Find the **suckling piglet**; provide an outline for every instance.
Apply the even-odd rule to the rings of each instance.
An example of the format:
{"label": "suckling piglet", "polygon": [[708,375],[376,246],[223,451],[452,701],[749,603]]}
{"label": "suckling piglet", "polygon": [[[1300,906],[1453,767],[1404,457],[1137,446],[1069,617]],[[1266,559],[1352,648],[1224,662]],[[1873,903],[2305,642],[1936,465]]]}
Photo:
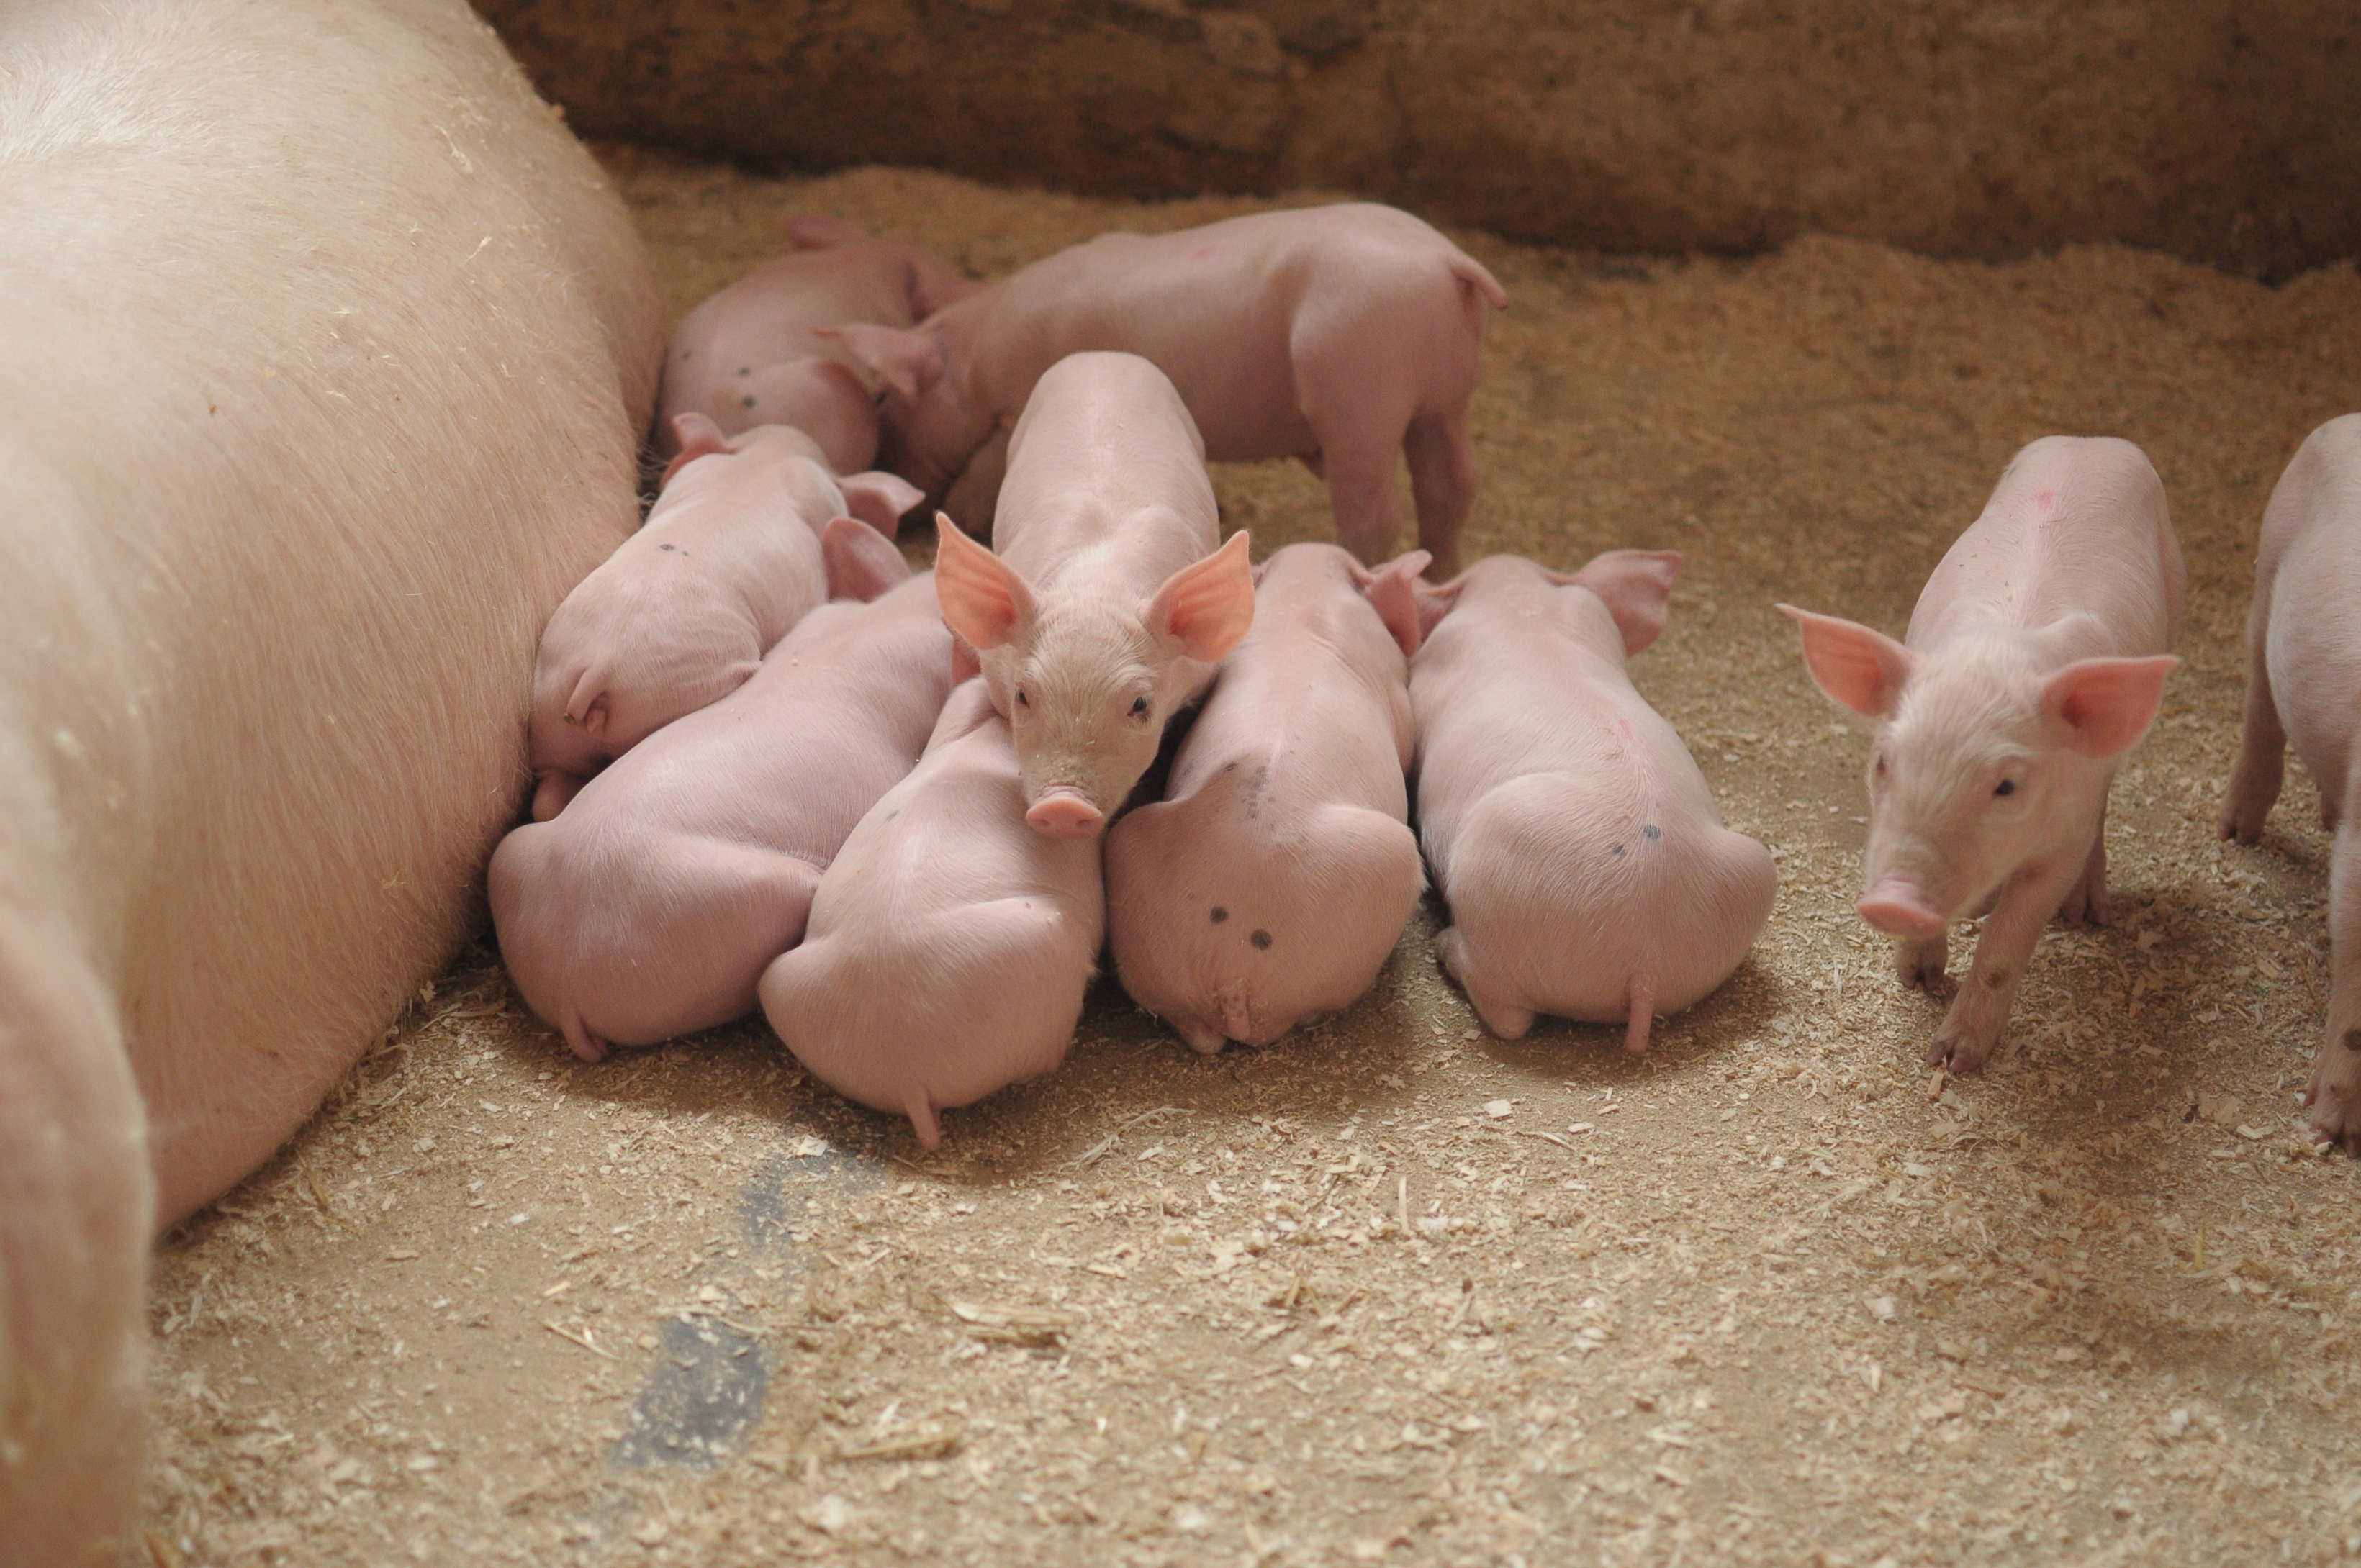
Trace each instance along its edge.
{"label": "suckling piglet", "polygon": [[864,471],[874,463],[879,433],[875,400],[860,360],[833,331],[851,322],[902,329],[982,288],[923,248],[870,236],[851,224],[821,216],[790,219],[785,230],[797,251],[764,264],[697,305],[673,334],[664,362],[655,432],[658,452],[668,457],[679,449],[675,417],[691,412],[711,420],[727,434],[768,423],[792,426],[809,433],[839,472]]}
{"label": "suckling piglet", "polygon": [[838,477],[807,435],[785,426],[764,426],[728,438],[700,414],[677,420],[684,446],[645,524],[566,597],[544,633],[536,662],[530,734],[537,821],[554,817],[587,776],[665,723],[713,702],[750,677],[769,648],[830,594],[823,535],[831,519],[850,514],[873,526],[839,536],[839,550],[893,554],[891,531],[917,494],[904,482],[881,472]]}
{"label": "suckling piglet", "polygon": [[1411,583],[1427,556],[1412,552],[1372,574],[1339,546],[1304,543],[1279,550],[1259,571],[1254,627],[1223,663],[1216,683],[1175,756],[1165,799],[1130,811],[1109,832],[1106,853],[1108,922],[1115,965],[1129,994],[1202,1052],[1217,1052],[1227,1039],[1267,1046],[1309,1015],[1348,1006],[1369,988],[1398,940],[1424,885],[1417,842],[1406,824],[1412,733],[1406,660],[1419,646],[1418,611]]}
{"label": "suckling piglet", "polygon": [[847,837],[873,804],[913,768],[950,689],[950,643],[928,576],[911,577],[897,554],[866,563],[875,580],[844,584],[855,596],[815,609],[766,655],[753,677],[718,702],[669,723],[589,781],[555,820],[527,824],[508,835],[492,859],[488,888],[504,960],[521,992],[585,1060],[600,1060],[610,1044],[644,1045],[726,1023],[753,1010],[763,967],[800,939],[816,885]]}
{"label": "suckling piglet", "polygon": [[1933,991],[1944,979],[1950,924],[1989,913],[1971,966],[1927,1057],[1959,1072],[1979,1068],[2001,1038],[2026,968],[2052,914],[2100,923],[2107,916],[2103,820],[2116,761],[2142,737],[2158,708],[2181,608],[2185,574],[2158,473],[2136,446],[2116,438],[2043,437],[2014,456],[1981,515],[1952,544],[1920,595],[1903,643],[1851,621],[1791,609],[1813,678],[1831,699],[1876,722],[1868,771],[1870,806],[1862,917],[1898,940],[1902,981]]}
{"label": "suckling piglet", "polygon": [[1214,666],[1247,631],[1254,613],[1254,587],[1244,532],[1219,546],[1217,510],[1195,425],[1169,379],[1148,361],[1128,354],[1088,353],[1065,358],[1043,375],[1014,433],[994,527],[996,555],[939,518],[938,588],[947,623],[976,653],[994,708],[1009,721],[1022,775],[1022,817],[1039,833],[1095,838],[1155,758],[1168,719],[1210,683]]}
{"label": "suckling piglet", "polygon": [[2361,413],[2323,423],[2305,440],[2280,477],[2264,514],[2247,635],[2250,666],[2242,744],[2219,826],[2222,836],[2254,844],[2281,788],[2284,751],[2290,740],[2320,788],[2323,827],[2334,834],[2330,876],[2331,978],[2326,1029],[2305,1095],[2315,1135],[2361,1154],[2361,843],[2354,790],[2361,752],[2354,742],[2361,719]]}
{"label": "suckling piglet", "polygon": [[1046,837],[1025,826],[1010,729],[994,709],[979,680],[953,692],[917,768],[878,802],[852,831],[813,896],[805,941],[770,964],[759,983],[763,1008],[778,1036],[812,1073],[858,1102],[908,1116],[920,1144],[931,1149],[940,1143],[939,1113],[1056,1068],[1070,1044],[1101,946],[1104,920],[1100,840]]}
{"label": "suckling piglet", "polygon": [[1466,427],[1488,313],[1508,298],[1490,273],[1424,222],[1389,205],[1345,203],[1244,216],[1156,236],[1110,233],[1043,259],[954,303],[908,331],[848,324],[840,334],[884,382],[881,444],[885,465],[940,496],[961,523],[977,529],[989,515],[1003,440],[1046,370],[1065,356],[1095,350],[1123,350],[1149,358],[1173,380],[1216,460],[1297,456],[1314,466],[1328,488],[1341,543],[1367,564],[1392,554],[1398,522],[1397,457],[1407,456],[1422,543],[1444,575],[1455,569],[1458,539],[1477,477]]}
{"label": "suckling piglet", "polygon": [[1630,683],[1625,663],[1661,633],[1677,554],[1615,550],[1567,576],[1511,555],[1485,558],[1443,588],[1422,590],[1422,611],[1433,627],[1411,665],[1419,817],[1426,856],[1453,922],[1436,939],[1436,954],[1493,1034],[1514,1040],[1543,1013],[1590,1023],[1626,1023],[1625,1048],[1645,1051],[1654,1014],[1684,1009],[1716,989],[1744,959],[1776,895],[1776,869],[1763,845],[1723,826],[1708,784],[1677,734]]}

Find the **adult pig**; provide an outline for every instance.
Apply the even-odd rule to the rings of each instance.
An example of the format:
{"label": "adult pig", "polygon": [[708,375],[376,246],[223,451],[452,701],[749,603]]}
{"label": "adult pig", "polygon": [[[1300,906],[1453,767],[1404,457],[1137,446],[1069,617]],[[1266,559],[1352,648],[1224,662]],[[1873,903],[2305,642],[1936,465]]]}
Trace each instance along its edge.
{"label": "adult pig", "polygon": [[879,436],[875,399],[859,359],[830,330],[851,322],[905,328],[982,288],[921,247],[873,238],[840,220],[807,216],[786,225],[798,252],[766,263],[697,306],[675,330],[664,356],[655,444],[666,457],[680,449],[675,423],[681,414],[696,412],[732,435],[763,424],[785,424],[810,433],[840,474],[869,469],[874,460]]}
{"label": "adult pig", "polygon": [[1026,819],[1037,831],[1060,837],[1095,837],[1155,758],[1168,719],[1210,683],[1214,664],[1246,634],[1255,612],[1248,537],[1241,532],[1218,549],[1217,512],[1195,427],[1170,381],[1148,360],[1122,353],[1073,355],[1043,376],[1011,442],[1009,473],[994,529],[997,555],[939,519],[938,588],[947,623],[976,652],[994,707],[1011,722]]}
{"label": "adult pig", "polygon": [[1903,643],[1851,621],[1783,607],[1799,624],[1809,672],[1827,696],[1876,723],[1868,771],[1870,806],[1862,917],[1898,940],[1900,979],[1933,992],[1944,980],[1950,923],[1989,913],[1971,969],[1927,1053],[1928,1062],[1973,1071],[1998,1043],[2043,927],[2061,908],[2070,921],[2106,920],[2104,812],[2116,761],[2142,737],[2157,710],[2181,609],[2185,573],[2158,473],[2136,445],[2115,438],[2044,437],[2014,456],[1982,512],[1948,551],[1918,599]]}
{"label": "adult pig", "polygon": [[777,1035],[813,1074],[860,1103],[908,1116],[919,1142],[929,1150],[940,1144],[939,1113],[1056,1068],[1070,1044],[1103,939],[1104,899],[1099,840],[1051,838],[1029,830],[1021,820],[1018,763],[1008,727],[976,680],[954,692],[916,770],[883,797],[853,830],[813,895],[805,941],[771,963],[759,982],[763,1009]]}
{"label": "adult pig", "polygon": [[629,533],[661,342],[653,280],[621,203],[468,8],[454,0],[155,0],[124,7],[25,0],[0,32],[0,570],[10,601],[0,620],[0,1564],[118,1562],[138,1477],[147,1241],[265,1160],[446,958],[467,926],[476,875],[520,802],[533,642],[566,590]]}
{"label": "adult pig", "polygon": [[2353,742],[2361,713],[2361,413],[2330,421],[2308,436],[2283,474],[2265,511],[2247,635],[2250,665],[2244,736],[2219,827],[2223,837],[2255,844],[2281,787],[2284,750],[2290,739],[2319,785],[2323,826],[2335,835],[2330,878],[2331,983],[2326,1030],[2305,1096],[2315,1136],[2361,1154],[2361,849],[2356,847],[2354,783],[2361,754]]}
{"label": "adult pig", "polygon": [[1624,1022],[1627,1050],[1645,1051],[1654,1015],[1682,1010],[1715,990],[1745,958],[1776,896],[1776,869],[1763,845],[1723,826],[1708,784],[1677,734],[1631,685],[1625,663],[1660,635],[1680,557],[1669,553],[1614,551],[1568,576],[1514,556],[1487,557],[1446,587],[1422,592],[1422,615],[1435,624],[1411,666],[1421,833],[1429,863],[1453,920],[1434,944],[1437,956],[1495,1036],[1521,1038],[1540,1013],[1591,1023]]}
{"label": "adult pig", "polygon": [[848,325],[841,337],[867,359],[886,388],[881,410],[884,464],[939,496],[973,458],[972,476],[951,495],[953,516],[972,529],[987,521],[999,464],[994,433],[1006,433],[1050,365],[1083,350],[1119,350],[1145,356],[1170,377],[1202,433],[1204,452],[1214,461],[1297,456],[1326,480],[1341,542],[1366,564],[1391,555],[1397,529],[1396,454],[1408,455],[1421,541],[1440,577],[1456,571],[1458,538],[1477,478],[1465,425],[1488,310],[1506,304],[1506,294],[1487,270],[1420,220],[1386,205],[1351,203],[1245,216],[1164,236],[1107,235],[1035,263],[928,318],[914,332]]}
{"label": "adult pig", "polygon": [[[821,536],[832,519],[851,514],[870,522],[871,554],[895,553],[890,540],[900,513],[917,499],[916,490],[890,474],[866,473],[839,478],[809,435],[773,424],[727,437],[705,416],[690,413],[675,421],[684,444],[645,525],[567,595],[543,636],[536,663],[531,729],[537,821],[553,817],[589,774],[668,722],[719,699],[750,677],[767,651],[829,595]],[[845,549],[862,548],[857,536],[844,536]]]}
{"label": "adult pig", "polygon": [[1227,658],[1174,761],[1165,799],[1130,811],[1108,832],[1106,867],[1110,944],[1118,975],[1137,1003],[1172,1024],[1197,1050],[1216,1053],[1228,1039],[1268,1046],[1309,1015],[1347,1007],[1367,991],[1392,951],[1424,885],[1418,846],[1407,825],[1406,772],[1414,744],[1406,660],[1418,650],[1420,619],[1411,581],[1427,562],[1415,552],[1372,574],[1336,545],[1294,544],[1276,552],[1259,571],[1254,627]]}
{"label": "adult pig", "polygon": [[[722,1024],[752,1011],[763,968],[801,938],[814,888],[857,821],[914,766],[950,690],[950,644],[928,576],[911,578],[898,554],[882,544],[876,575],[905,579],[878,598],[876,585],[837,585],[876,602],[835,601],[811,613],[763,659],[754,676],[721,700],[667,725],[595,777],[554,821],[524,825],[504,839],[491,861],[489,893],[504,959],[523,997],[587,1061],[602,1059],[609,1044],[644,1045]],[[865,525],[839,519],[833,529],[869,533]]]}

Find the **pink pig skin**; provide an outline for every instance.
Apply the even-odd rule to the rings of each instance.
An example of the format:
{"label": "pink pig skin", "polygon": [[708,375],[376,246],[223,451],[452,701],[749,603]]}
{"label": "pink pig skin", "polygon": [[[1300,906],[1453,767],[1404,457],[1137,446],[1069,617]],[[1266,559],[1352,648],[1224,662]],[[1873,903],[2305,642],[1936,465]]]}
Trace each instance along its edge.
{"label": "pink pig skin", "polygon": [[2361,818],[2353,808],[2361,750],[2353,743],[2361,718],[2361,413],[2332,420],[2309,435],[2285,470],[2265,511],[2247,635],[2250,668],[2242,743],[2219,826],[2223,837],[2255,844],[2281,787],[2284,751],[2290,740],[2321,789],[2323,826],[2335,835],[2330,878],[2332,972],[2326,1030],[2305,1096],[2315,1136],[2361,1154]]}
{"label": "pink pig skin", "polygon": [[916,331],[847,326],[842,338],[867,359],[887,389],[881,411],[884,465],[938,497],[972,459],[970,477],[950,494],[952,515],[972,530],[987,521],[999,467],[995,433],[1006,433],[1046,370],[1066,356],[1093,349],[1133,352],[1150,359],[1175,382],[1214,461],[1298,456],[1326,479],[1342,543],[1367,564],[1392,554],[1397,529],[1396,454],[1407,453],[1421,535],[1438,576],[1455,571],[1458,538],[1477,482],[1465,424],[1488,310],[1506,304],[1506,294],[1487,270],[1423,222],[1389,206],[1353,203],[1250,215],[1159,236],[1111,234],[1043,259],[926,319]]}
{"label": "pink pig skin", "polygon": [[798,253],[770,261],[701,303],[676,328],[665,355],[655,431],[658,453],[668,457],[679,449],[675,419],[691,411],[711,420],[728,435],[771,422],[808,432],[841,474],[871,468],[879,438],[874,397],[857,357],[827,330],[854,322],[904,328],[982,288],[920,247],[870,237],[851,225],[827,218],[800,218],[786,226]]}
{"label": "pink pig skin", "polygon": [[643,249],[614,192],[471,11],[456,0],[146,0],[126,6],[14,0],[0,8],[0,1565],[49,1568],[144,1561],[138,1521],[151,1237],[223,1193],[272,1155],[444,964],[475,917],[481,865],[521,804],[527,677],[540,625],[636,521],[637,459],[661,356],[661,313]]}
{"label": "pink pig skin", "polygon": [[585,777],[669,721],[716,701],[752,675],[766,651],[829,596],[830,563],[822,544],[827,524],[851,510],[884,528],[840,537],[840,549],[873,559],[896,554],[889,535],[900,505],[914,504],[917,493],[890,475],[863,474],[839,480],[803,433],[774,424],[726,438],[698,414],[681,419],[686,444],[645,524],[570,593],[544,632],[535,669],[531,735],[537,821],[553,817]]}
{"label": "pink pig skin", "polygon": [[1099,840],[1049,839],[1023,824],[1015,749],[979,680],[955,691],[916,771],[884,795],[853,830],[813,895],[805,941],[770,964],[759,983],[763,1009],[778,1036],[812,1073],[858,1102],[908,1117],[922,1146],[939,1146],[940,1110],[972,1103],[1008,1084],[1053,1070],[1068,1049],[1103,940],[1104,898]]}
{"label": "pink pig skin", "polygon": [[1261,570],[1253,630],[1223,663],[1215,685],[1175,758],[1165,800],[1129,811],[1107,835],[1108,924],[1115,963],[1126,990],[1141,1006],[1170,1022],[1197,1050],[1217,1052],[1227,1039],[1268,1046],[1311,1014],[1346,1008],[1368,989],[1397,943],[1425,883],[1417,843],[1406,824],[1412,731],[1406,658],[1418,648],[1419,619],[1411,582],[1426,559],[1415,552],[1372,574],[1335,545],[1297,544],[1277,551]]}
{"label": "pink pig skin", "polygon": [[1027,821],[1038,831],[1066,838],[1096,836],[1154,759],[1168,719],[1211,682],[1213,665],[1246,634],[1255,609],[1247,537],[1243,532],[1217,549],[1218,515],[1194,425],[1169,380],[1148,360],[1119,353],[1071,356],[1043,376],[1012,440],[1010,469],[995,522],[996,556],[939,518],[938,587],[946,621],[976,654],[995,709],[1011,721]]}
{"label": "pink pig skin", "polygon": [[801,938],[814,887],[861,817],[914,766],[950,690],[950,647],[928,576],[907,579],[870,604],[837,601],[814,611],[766,656],[753,677],[720,701],[667,725],[589,782],[555,821],[525,825],[508,836],[491,861],[489,894],[505,961],[523,997],[587,1061],[602,1059],[609,1044],[644,1045],[726,1023],[753,1010],[763,968]]}
{"label": "pink pig skin", "polygon": [[1990,912],[1971,968],[1927,1057],[1961,1073],[1980,1067],[2001,1038],[2026,965],[2051,915],[2105,921],[2104,810],[2114,767],[2153,720],[2168,671],[2186,581],[2160,479],[2138,447],[2116,438],[2044,437],[2012,458],[1983,511],[1946,553],[1916,604],[1904,644],[1853,622],[1782,607],[1798,621],[1812,677],[1832,699],[1877,722],[1869,769],[1870,811],[1862,917],[1898,939],[1902,981],[1933,991],[1944,978],[1950,924]]}
{"label": "pink pig skin", "polygon": [[1511,555],[1485,558],[1444,588],[1422,590],[1422,613],[1434,628],[1411,664],[1421,839],[1454,923],[1436,938],[1436,954],[1494,1035],[1521,1038],[1539,1014],[1626,1025],[1626,1049],[1645,1051],[1654,1014],[1682,1010],[1717,989],[1745,958],[1776,896],[1776,868],[1763,845],[1723,826],[1708,784],[1678,736],[1630,684],[1624,662],[1660,634],[1678,555],[1617,550],[1567,576]]}

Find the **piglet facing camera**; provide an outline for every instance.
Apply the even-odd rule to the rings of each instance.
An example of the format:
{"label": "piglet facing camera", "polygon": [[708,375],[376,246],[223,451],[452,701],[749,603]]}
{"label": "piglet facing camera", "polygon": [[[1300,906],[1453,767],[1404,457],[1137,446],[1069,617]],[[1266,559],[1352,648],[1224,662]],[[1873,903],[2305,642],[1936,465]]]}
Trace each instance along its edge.
{"label": "piglet facing camera", "polygon": [[1368,989],[1395,946],[1424,885],[1417,845],[1408,828],[1404,774],[1413,745],[1406,665],[1420,639],[1412,581],[1428,558],[1418,551],[1371,573],[1336,545],[1297,544],[1277,552],[1261,570],[1253,630],[1231,654],[1175,759],[1166,799],[1128,812],[1109,834],[1106,868],[1111,943],[1118,974],[1136,1002],[1168,1021],[1199,1051],[1217,1052],[1227,1040],[1267,1046],[1310,1015],[1348,1006]]}
{"label": "piglet facing camera", "polygon": [[1961,1072],[1980,1067],[2002,1036],[2018,984],[2050,916],[2103,923],[2107,916],[2103,820],[2116,761],[2141,738],[2157,712],[2181,605],[2184,574],[2158,477],[2139,449],[2124,440],[2051,437],[2032,443],[2013,459],[1983,511],[1945,555],[1916,604],[1905,643],[1848,620],[1783,607],[1798,623],[1812,677],[1832,699],[1877,723],[1869,766],[1870,816],[1861,916],[1898,940],[1900,978],[1932,990],[1943,978],[1950,923],[1990,914],[1971,967],[1927,1056]]}
{"label": "piglet facing camera", "polygon": [[1720,985],[1745,958],[1776,896],[1776,870],[1763,845],[1723,826],[1707,783],[1675,732],[1631,685],[1624,662],[1661,633],[1678,555],[1618,550],[1568,576],[1513,556],[1488,557],[1441,589],[1422,589],[1422,614],[1433,630],[1411,664],[1421,837],[1453,923],[1436,940],[1437,956],[1496,1036],[1520,1038],[1540,1013],[1626,1026],[1626,1049],[1645,1051],[1654,1014],[1686,1008]]}
{"label": "piglet facing camera", "polygon": [[1220,544],[1216,507],[1195,426],[1168,378],[1145,358],[1094,352],[1067,357],[1043,376],[1011,440],[1008,475],[994,524],[995,554],[939,518],[938,583],[945,620],[975,653],[994,707],[1008,721],[1022,775],[1022,819],[1051,838],[1096,838],[1153,761],[1169,719],[1211,683],[1213,667],[1248,630],[1256,603],[1246,533]]}

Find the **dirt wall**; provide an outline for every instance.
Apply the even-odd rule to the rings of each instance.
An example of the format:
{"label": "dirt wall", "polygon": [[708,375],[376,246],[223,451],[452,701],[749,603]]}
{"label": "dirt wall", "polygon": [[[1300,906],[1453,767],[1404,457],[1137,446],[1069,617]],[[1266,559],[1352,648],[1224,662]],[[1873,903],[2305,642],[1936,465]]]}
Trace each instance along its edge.
{"label": "dirt wall", "polygon": [[2292,3],[2085,4],[2079,0],[1714,0],[1688,6],[1647,0],[477,0],[542,87],[584,132],[803,170],[871,162],[932,166],[997,182],[1146,196],[1315,187],[1358,191],[1513,237],[1610,250],[1754,252],[1808,230],[1873,238],[1938,256],[2004,259],[2083,240],[2118,240],[2271,279],[2361,251],[2361,46],[2349,5]]}

